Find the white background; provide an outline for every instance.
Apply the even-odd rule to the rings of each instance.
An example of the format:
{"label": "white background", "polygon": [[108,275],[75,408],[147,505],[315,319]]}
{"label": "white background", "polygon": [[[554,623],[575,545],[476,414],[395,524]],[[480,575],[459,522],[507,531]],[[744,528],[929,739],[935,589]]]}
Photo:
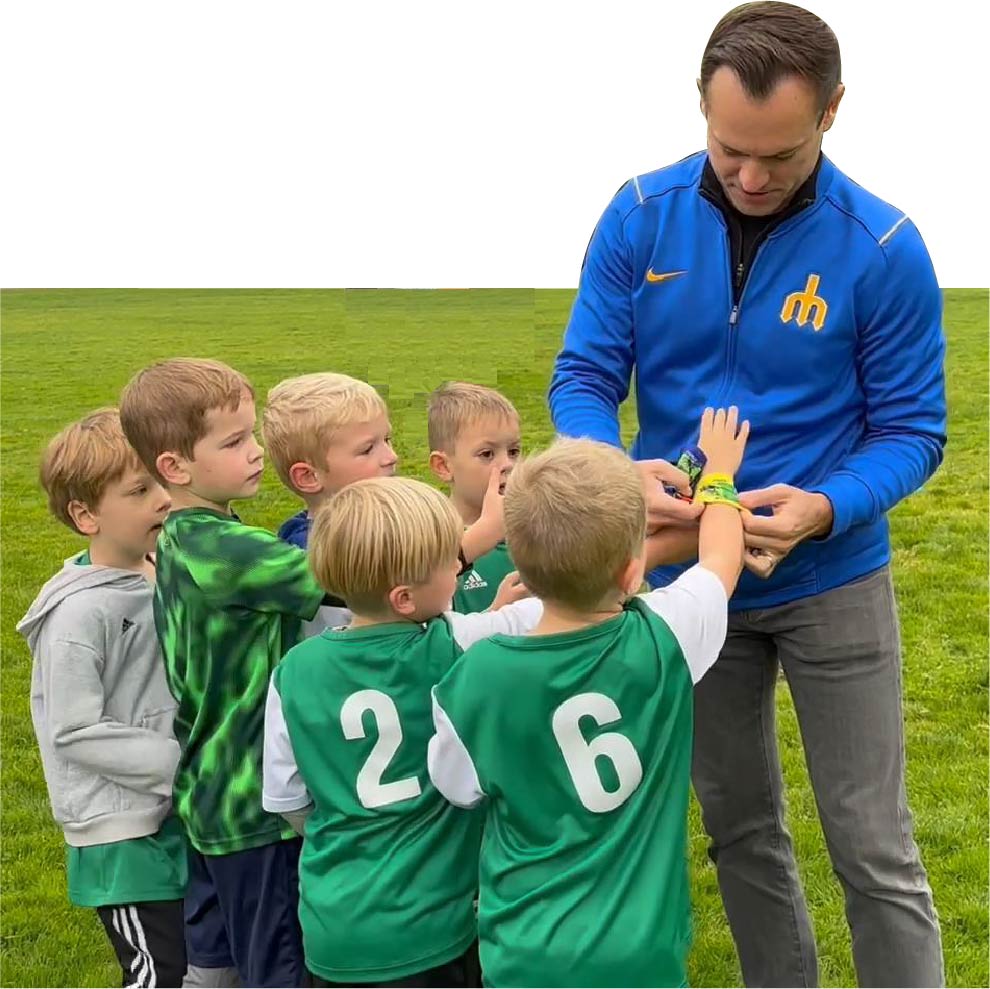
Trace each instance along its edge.
{"label": "white background", "polygon": [[[280,2],[30,2],[5,4],[0,81],[4,100],[0,280],[4,286],[391,286],[402,287],[575,286],[586,243],[601,211],[623,181],[701,149],[705,136],[694,83],[707,36],[733,0],[554,2]],[[834,162],[864,186],[909,213],[922,231],[944,287],[987,286],[987,5],[948,0],[933,4],[816,0],[808,4],[837,31],[848,92],[824,147]]]}

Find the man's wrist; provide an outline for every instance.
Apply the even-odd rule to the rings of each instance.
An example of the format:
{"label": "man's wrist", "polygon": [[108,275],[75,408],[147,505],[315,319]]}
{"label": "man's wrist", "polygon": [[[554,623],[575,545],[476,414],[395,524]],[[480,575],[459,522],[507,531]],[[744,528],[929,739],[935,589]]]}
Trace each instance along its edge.
{"label": "man's wrist", "polygon": [[815,492],[810,495],[815,501],[815,512],[816,524],[809,534],[809,538],[823,538],[828,536],[832,529],[834,518],[833,506],[829,498],[820,492]]}

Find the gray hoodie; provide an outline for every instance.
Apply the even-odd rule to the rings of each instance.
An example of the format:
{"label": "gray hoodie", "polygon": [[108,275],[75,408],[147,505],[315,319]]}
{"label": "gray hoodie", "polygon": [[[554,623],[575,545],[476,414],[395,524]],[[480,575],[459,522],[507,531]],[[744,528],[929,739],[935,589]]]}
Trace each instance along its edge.
{"label": "gray hoodie", "polygon": [[64,568],[47,582],[16,629],[26,637],[33,656],[31,710],[53,813],[70,845],[80,847],[142,837],[156,832],[171,808],[172,783],[180,753],[172,728],[176,704],[168,689],[154,624],[151,585],[140,573],[101,566],[78,565],[79,554],[65,561]]}

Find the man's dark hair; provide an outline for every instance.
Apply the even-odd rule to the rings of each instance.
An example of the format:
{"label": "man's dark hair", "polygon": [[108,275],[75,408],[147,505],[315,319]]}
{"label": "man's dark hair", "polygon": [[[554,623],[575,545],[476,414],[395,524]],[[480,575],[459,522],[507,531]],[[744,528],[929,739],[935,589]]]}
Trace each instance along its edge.
{"label": "man's dark hair", "polygon": [[768,98],[780,80],[795,74],[810,82],[816,91],[819,114],[823,115],[841,79],[841,63],[839,46],[836,36],[826,23],[810,11],[795,5],[774,0],[758,0],[735,8],[722,17],[711,34],[702,57],[700,79],[702,96],[706,98],[709,82],[717,69],[725,65],[734,71],[747,94],[757,101]]}

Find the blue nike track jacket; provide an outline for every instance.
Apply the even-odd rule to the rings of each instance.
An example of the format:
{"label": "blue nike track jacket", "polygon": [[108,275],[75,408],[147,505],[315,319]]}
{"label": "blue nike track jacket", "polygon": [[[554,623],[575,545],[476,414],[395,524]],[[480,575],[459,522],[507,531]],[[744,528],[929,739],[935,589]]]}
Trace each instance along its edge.
{"label": "blue nike track jacket", "polygon": [[[676,459],[682,448],[696,441],[703,408],[736,405],[753,428],[736,486],[741,491],[783,482],[828,496],[835,519],[829,537],[799,544],[766,582],[745,571],[730,605],[732,610],[770,607],[840,586],[888,563],[891,549],[885,512],[924,483],[941,462],[946,426],[943,361],[942,298],[925,245],[911,220],[852,181],[823,157],[813,203],[775,227],[758,248],[739,300],[734,306],[727,223],[722,211],[699,191],[706,155],[702,153],[626,183],[606,209],[588,247],[577,293],[548,394],[556,431],[621,445],[617,415],[635,369],[639,430],[629,454],[635,459]],[[684,567],[663,567],[650,576],[654,586],[670,582]]]}

